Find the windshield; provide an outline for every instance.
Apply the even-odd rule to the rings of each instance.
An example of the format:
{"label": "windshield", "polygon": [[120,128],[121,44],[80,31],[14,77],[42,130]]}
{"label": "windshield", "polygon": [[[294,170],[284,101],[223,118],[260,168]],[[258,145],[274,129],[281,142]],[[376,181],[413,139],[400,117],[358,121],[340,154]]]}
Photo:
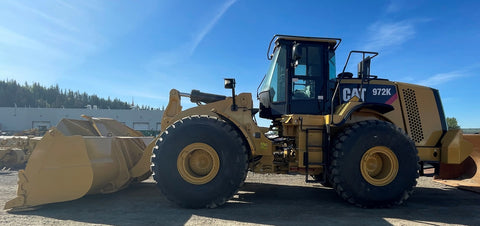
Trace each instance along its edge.
{"label": "windshield", "polygon": [[267,73],[260,88],[260,92],[265,92],[270,91],[270,99],[275,102],[285,101],[286,64],[286,53],[285,48],[277,47],[273,57]]}

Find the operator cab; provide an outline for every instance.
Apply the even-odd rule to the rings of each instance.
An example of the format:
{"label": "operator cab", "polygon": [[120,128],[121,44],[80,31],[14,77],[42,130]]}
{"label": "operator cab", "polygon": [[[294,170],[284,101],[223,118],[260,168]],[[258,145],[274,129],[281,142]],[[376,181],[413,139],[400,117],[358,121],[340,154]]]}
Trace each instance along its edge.
{"label": "operator cab", "polygon": [[269,54],[271,44],[275,39],[275,44],[273,54],[267,58],[272,61],[267,73],[259,87],[257,94],[260,104],[260,117],[270,119],[278,118],[286,114],[308,114],[317,115],[328,114],[329,110],[329,88],[330,84],[334,84],[336,78],[335,51],[342,39],[332,38],[321,38],[279,35],[275,35],[270,43],[267,55]]}

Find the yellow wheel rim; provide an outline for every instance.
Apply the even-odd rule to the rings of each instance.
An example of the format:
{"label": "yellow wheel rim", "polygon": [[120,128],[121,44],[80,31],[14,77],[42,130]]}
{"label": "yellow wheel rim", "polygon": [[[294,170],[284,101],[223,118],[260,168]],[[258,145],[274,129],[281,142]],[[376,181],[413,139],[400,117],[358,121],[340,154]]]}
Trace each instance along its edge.
{"label": "yellow wheel rim", "polygon": [[383,146],[377,146],[372,148],[365,152],[361,160],[360,167],[363,178],[369,183],[375,186],[383,186],[388,184],[392,182],[395,178],[398,172],[399,165],[398,160],[396,156],[391,149]]}
{"label": "yellow wheel rim", "polygon": [[203,143],[194,143],[185,147],[180,153],[177,160],[177,168],[179,173],[184,180],[192,184],[200,185],[205,184],[211,181],[217,174],[219,170],[220,166],[220,161],[217,153],[212,147],[207,144]]}

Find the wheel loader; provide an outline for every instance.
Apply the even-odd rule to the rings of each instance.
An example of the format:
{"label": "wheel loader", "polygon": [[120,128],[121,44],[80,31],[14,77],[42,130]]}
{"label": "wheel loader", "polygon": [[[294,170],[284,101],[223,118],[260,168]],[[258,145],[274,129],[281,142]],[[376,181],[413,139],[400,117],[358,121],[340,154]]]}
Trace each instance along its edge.
{"label": "wheel loader", "polygon": [[[452,181],[464,187],[477,187],[480,182],[476,167],[479,163],[480,135],[463,135],[460,130],[448,130],[438,89],[392,81],[370,73],[371,60],[379,53],[363,51],[351,51],[341,72],[336,72],[335,51],[342,40],[337,38],[306,37],[282,35],[275,35],[268,46],[267,57],[271,63],[265,76],[257,89],[258,109],[253,106],[252,93],[235,94],[235,79],[225,79],[225,88],[232,90],[231,96],[203,93],[197,90],[187,93],[172,89],[161,123],[161,134],[155,138],[142,137],[139,133],[112,119],[86,117],[87,120],[64,119],[49,131],[36,146],[25,169],[19,172],[18,197],[6,203],[5,209],[23,210],[49,203],[73,200],[88,194],[116,192],[132,183],[148,178],[151,174],[162,192],[170,201],[185,208],[212,208],[222,205],[232,197],[243,184],[248,171],[267,174],[302,174],[307,183],[320,183],[335,190],[339,197],[354,205],[367,208],[386,207],[401,204],[412,194],[417,178],[430,167],[439,179],[463,178]],[[353,54],[362,56],[356,74],[344,71]],[[199,105],[182,111],[181,97],[188,98]],[[256,115],[271,121],[270,127],[260,127],[255,119]]]}

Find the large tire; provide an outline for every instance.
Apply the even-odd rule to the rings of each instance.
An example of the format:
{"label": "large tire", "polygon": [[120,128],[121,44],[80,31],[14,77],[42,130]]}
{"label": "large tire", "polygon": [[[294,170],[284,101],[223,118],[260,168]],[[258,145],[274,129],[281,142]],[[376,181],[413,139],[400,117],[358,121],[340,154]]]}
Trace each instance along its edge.
{"label": "large tire", "polygon": [[171,201],[184,208],[212,208],[222,205],[234,195],[243,184],[247,173],[248,163],[248,152],[244,140],[236,129],[223,120],[208,116],[191,116],[179,120],[165,130],[160,136],[153,151],[152,166],[153,176],[163,194]]}
{"label": "large tire", "polygon": [[414,143],[402,130],[391,123],[382,121],[371,120],[355,123],[345,128],[342,132],[338,134],[333,147],[333,151],[331,169],[333,186],[339,196],[351,203],[361,207],[372,208],[388,207],[401,204],[411,195],[413,188],[416,184],[416,180],[419,176],[418,153]]}

